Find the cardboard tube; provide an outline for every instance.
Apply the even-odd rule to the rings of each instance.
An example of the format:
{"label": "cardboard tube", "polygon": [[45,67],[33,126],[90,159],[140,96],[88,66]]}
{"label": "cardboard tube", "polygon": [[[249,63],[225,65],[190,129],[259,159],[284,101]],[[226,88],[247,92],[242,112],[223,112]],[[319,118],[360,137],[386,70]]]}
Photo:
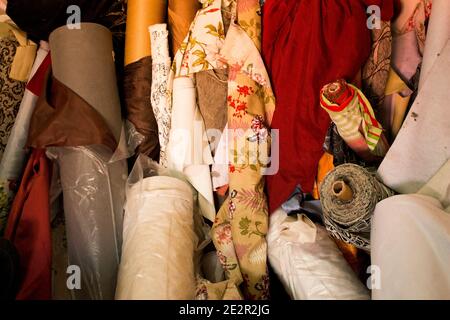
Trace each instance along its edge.
{"label": "cardboard tube", "polygon": [[[151,49],[150,40],[148,34],[148,27],[155,24],[164,23],[166,19],[167,4],[167,0],[128,0],[127,11],[127,15],[125,49],[125,66],[148,56],[151,56]],[[182,0],[188,2],[190,1]]]}
{"label": "cardboard tube", "polygon": [[200,1],[196,0],[169,0],[168,16],[169,28],[169,32],[172,37],[172,42],[171,40],[172,48],[171,47],[173,57],[178,50],[181,44],[187,35],[189,31],[190,26],[197,12],[201,7]]}
{"label": "cardboard tube", "polygon": [[117,141],[119,143],[122,125],[121,111],[115,69],[112,52],[113,52],[111,32],[106,28],[100,25],[91,23],[82,23],[80,29],[69,29],[65,26],[59,28],[52,32],[49,39],[52,56],[52,65],[54,77],[80,96],[101,114]]}
{"label": "cardboard tube", "polygon": [[332,193],[342,201],[349,201],[353,199],[353,192],[351,188],[343,181],[336,181],[332,186]]}

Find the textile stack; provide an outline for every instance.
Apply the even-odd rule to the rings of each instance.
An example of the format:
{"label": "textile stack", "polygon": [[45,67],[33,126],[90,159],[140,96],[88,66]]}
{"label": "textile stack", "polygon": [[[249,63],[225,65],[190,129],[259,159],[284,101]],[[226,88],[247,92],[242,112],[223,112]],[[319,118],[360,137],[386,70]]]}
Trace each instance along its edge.
{"label": "textile stack", "polygon": [[450,208],[450,121],[446,111],[450,70],[450,2],[446,0],[79,0],[0,0],[0,299],[19,300],[305,300],[450,299]]}

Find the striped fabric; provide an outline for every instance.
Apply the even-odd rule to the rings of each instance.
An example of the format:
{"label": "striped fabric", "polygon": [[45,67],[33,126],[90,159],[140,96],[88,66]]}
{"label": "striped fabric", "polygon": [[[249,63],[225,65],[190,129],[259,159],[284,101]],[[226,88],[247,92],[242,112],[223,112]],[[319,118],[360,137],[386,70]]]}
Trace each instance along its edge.
{"label": "striped fabric", "polygon": [[339,133],[346,143],[359,155],[367,159],[370,154],[377,156],[384,156],[387,151],[388,147],[383,135],[383,129],[380,123],[376,120],[375,115],[370,103],[361,91],[356,87],[347,83],[343,80],[339,80],[323,87],[321,91],[321,107],[326,110],[337,127]]}

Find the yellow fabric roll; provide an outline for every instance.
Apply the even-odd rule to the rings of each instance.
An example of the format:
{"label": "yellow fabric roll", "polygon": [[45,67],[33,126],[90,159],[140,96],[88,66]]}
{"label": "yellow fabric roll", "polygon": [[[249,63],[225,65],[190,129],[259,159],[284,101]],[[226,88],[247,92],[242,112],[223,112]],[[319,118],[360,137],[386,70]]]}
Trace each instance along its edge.
{"label": "yellow fabric roll", "polygon": [[164,23],[166,18],[167,4],[167,0],[128,0],[127,13],[126,41],[125,48],[125,65],[127,65],[137,61],[144,57],[151,56],[151,49],[150,40],[148,34],[148,27],[154,24]]}
{"label": "yellow fabric roll", "polygon": [[197,12],[201,7],[200,1],[196,0],[169,0],[168,16],[169,28],[169,32],[172,38],[171,41],[171,48],[172,56],[175,55],[184,39],[187,35],[189,31],[190,26]]}

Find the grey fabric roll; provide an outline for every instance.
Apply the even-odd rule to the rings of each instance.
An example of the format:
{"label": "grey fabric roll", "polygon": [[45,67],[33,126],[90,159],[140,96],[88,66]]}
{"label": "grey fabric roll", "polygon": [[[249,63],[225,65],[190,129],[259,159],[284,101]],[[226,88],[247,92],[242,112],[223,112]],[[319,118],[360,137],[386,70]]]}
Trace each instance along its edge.
{"label": "grey fabric roll", "polygon": [[[370,172],[364,168],[353,164],[345,164],[337,167],[326,176],[320,187],[320,195],[323,212],[323,219],[326,227],[333,237],[344,241],[364,250],[370,251],[370,238],[371,220],[376,204],[382,200],[394,195],[394,192],[382,184],[376,177],[374,173]],[[336,182],[344,182],[346,186],[350,189],[350,197],[343,199],[336,194],[342,190],[333,190],[333,187]]]}

